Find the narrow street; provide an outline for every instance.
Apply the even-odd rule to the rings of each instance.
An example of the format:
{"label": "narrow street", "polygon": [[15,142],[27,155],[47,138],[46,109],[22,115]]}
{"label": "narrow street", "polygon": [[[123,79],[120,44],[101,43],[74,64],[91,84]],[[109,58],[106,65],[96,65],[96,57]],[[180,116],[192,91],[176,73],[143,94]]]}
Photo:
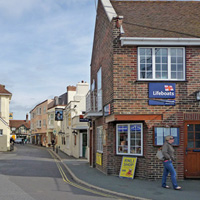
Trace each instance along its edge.
{"label": "narrow street", "polygon": [[73,182],[73,181],[69,174],[59,161],[55,158],[51,152],[46,148],[29,145],[25,145],[15,144],[15,150],[12,152],[8,152],[4,153],[0,152],[0,199],[5,200],[67,200],[65,199],[74,200],[86,200],[93,199],[97,200],[104,199],[111,199],[115,197],[109,195],[98,191],[94,191],[94,190]]}

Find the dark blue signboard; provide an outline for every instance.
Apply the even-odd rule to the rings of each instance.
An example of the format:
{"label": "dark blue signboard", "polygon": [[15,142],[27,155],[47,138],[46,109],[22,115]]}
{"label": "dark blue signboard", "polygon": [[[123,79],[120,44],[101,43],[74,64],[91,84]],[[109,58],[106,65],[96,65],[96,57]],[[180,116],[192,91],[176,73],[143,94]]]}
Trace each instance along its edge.
{"label": "dark blue signboard", "polygon": [[104,107],[104,116],[106,116],[110,115],[110,104],[109,104],[105,106]]}
{"label": "dark blue signboard", "polygon": [[149,98],[162,98],[171,99],[169,98],[174,99],[175,97],[175,83],[149,83]]}
{"label": "dark blue signboard", "polygon": [[175,100],[149,100],[149,105],[162,105],[171,106],[175,106]]}
{"label": "dark blue signboard", "polygon": [[79,115],[79,122],[89,122],[91,120],[87,118],[86,117],[85,119],[83,115]]}

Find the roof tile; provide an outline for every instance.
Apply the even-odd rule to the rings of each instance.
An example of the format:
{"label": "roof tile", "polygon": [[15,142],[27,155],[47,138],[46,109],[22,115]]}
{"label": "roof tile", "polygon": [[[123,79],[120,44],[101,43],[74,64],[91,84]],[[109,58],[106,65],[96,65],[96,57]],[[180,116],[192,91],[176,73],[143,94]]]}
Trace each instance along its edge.
{"label": "roof tile", "polygon": [[123,22],[123,27],[125,32],[124,37],[163,37],[192,38],[196,38],[200,37],[200,2],[194,1],[132,1],[114,1],[110,0],[117,14],[124,17]]}

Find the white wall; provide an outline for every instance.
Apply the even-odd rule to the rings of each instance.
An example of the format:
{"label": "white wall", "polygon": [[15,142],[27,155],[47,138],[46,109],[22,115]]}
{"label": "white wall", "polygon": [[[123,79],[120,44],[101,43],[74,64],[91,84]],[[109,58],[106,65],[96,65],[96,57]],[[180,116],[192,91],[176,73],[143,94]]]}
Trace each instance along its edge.
{"label": "white wall", "polygon": [[1,101],[0,99],[1,105],[0,103],[1,109],[0,108],[1,113],[0,118],[1,116],[0,125],[0,129],[4,130],[3,131],[3,135],[1,136],[0,137],[0,151],[6,151],[10,150],[10,135],[9,118],[9,110],[10,96],[3,95],[1,96],[0,97]]}

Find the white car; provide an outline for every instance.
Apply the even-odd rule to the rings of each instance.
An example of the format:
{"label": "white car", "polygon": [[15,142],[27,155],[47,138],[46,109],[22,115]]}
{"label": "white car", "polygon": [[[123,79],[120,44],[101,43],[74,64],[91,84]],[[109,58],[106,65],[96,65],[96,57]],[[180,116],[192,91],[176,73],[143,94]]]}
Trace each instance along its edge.
{"label": "white car", "polygon": [[15,143],[20,144],[22,143],[22,138],[17,138],[15,141]]}

